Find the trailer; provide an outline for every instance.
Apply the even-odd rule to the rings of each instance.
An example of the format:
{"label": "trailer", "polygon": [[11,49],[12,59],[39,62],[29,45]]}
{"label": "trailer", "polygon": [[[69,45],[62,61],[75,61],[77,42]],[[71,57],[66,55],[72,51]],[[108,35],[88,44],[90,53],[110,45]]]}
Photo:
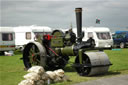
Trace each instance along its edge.
{"label": "trailer", "polygon": [[34,41],[34,34],[31,29],[32,28],[30,28],[26,26],[18,26],[20,27],[15,27],[13,28],[15,33],[15,43],[16,49],[18,49],[23,50],[24,46],[25,45],[30,42],[33,41]]}
{"label": "trailer", "polygon": [[50,27],[44,26],[31,26],[32,32],[34,33],[35,37],[35,39],[39,36],[43,37],[43,35],[51,34],[52,30]]}
{"label": "trailer", "polygon": [[16,27],[14,28],[15,36],[15,41],[16,49],[18,49],[23,50],[25,45],[30,42],[35,41],[37,38],[37,36],[44,36],[42,35],[47,34],[51,32],[51,28],[50,27],[38,26],[18,26],[20,27]]}
{"label": "trailer", "polygon": [[[111,48],[113,46],[113,42],[112,35],[109,28],[105,27],[83,27],[82,29],[83,35],[83,39],[81,40],[86,41],[90,38],[90,37],[94,39],[95,41],[95,45],[96,43],[95,47],[98,48],[96,47],[101,48]],[[74,27],[73,31],[77,34],[76,30]]]}
{"label": "trailer", "polygon": [[15,50],[15,34],[13,28],[14,27],[0,27],[0,51],[3,55],[5,51],[10,51]]}

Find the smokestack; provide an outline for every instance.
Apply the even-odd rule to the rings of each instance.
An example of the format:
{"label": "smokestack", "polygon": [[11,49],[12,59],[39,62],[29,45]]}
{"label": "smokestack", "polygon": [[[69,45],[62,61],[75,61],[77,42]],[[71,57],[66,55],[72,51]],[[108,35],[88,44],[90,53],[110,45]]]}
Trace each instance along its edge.
{"label": "smokestack", "polygon": [[77,30],[77,37],[78,37],[77,41],[78,43],[82,42],[82,8],[76,8],[75,10],[76,14],[76,18]]}

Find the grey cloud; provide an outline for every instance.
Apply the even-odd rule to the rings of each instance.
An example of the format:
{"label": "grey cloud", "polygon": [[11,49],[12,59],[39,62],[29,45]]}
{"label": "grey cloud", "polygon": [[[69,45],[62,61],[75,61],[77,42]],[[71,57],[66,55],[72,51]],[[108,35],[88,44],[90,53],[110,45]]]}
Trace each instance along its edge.
{"label": "grey cloud", "polygon": [[[83,9],[83,26],[106,26],[115,29],[112,29],[113,31],[117,29],[115,28],[123,28],[128,27],[127,23],[128,21],[128,12],[126,11],[128,8],[128,1],[126,0],[79,0],[81,1],[75,0],[66,1],[62,0],[58,1],[59,0],[51,1],[52,0],[46,1],[37,0],[39,1],[28,0],[24,1],[23,0],[17,1],[14,0],[10,1],[8,0],[4,1],[2,0],[1,5],[1,25],[4,26],[13,26],[26,25],[30,25],[34,24],[39,25],[46,25],[51,27],[55,27],[65,28],[69,27],[71,22],[72,22],[74,27],[75,27],[75,13],[74,11],[76,7],[82,7]],[[96,25],[95,23],[96,17],[97,17],[101,19],[101,23],[100,25]]]}

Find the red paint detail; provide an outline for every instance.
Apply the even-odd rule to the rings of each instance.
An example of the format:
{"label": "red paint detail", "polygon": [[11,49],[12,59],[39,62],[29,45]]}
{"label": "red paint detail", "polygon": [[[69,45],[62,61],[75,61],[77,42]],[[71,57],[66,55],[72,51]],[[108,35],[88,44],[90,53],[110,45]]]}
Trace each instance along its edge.
{"label": "red paint detail", "polygon": [[32,58],[34,55],[35,54],[32,54]]}
{"label": "red paint detail", "polygon": [[47,40],[51,40],[52,36],[48,34],[43,36],[45,37],[44,38]]}
{"label": "red paint detail", "polygon": [[47,48],[51,51],[57,56],[59,56],[57,53],[46,45]]}
{"label": "red paint detail", "polygon": [[56,36],[53,37],[56,39]]}

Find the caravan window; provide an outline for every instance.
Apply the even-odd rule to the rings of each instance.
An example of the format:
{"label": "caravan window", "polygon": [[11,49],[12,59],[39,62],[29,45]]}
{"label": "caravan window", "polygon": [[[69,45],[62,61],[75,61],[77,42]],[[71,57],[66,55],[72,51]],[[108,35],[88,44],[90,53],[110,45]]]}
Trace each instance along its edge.
{"label": "caravan window", "polygon": [[104,40],[111,39],[110,34],[109,32],[105,32],[101,33],[102,32],[98,32],[96,33],[98,38],[102,40]]}
{"label": "caravan window", "polygon": [[26,39],[31,39],[31,32],[26,32]]}
{"label": "caravan window", "polygon": [[2,40],[5,41],[12,41],[13,39],[13,34],[11,33],[2,33]]}
{"label": "caravan window", "polygon": [[92,32],[88,32],[88,38],[93,38],[93,33]]}

